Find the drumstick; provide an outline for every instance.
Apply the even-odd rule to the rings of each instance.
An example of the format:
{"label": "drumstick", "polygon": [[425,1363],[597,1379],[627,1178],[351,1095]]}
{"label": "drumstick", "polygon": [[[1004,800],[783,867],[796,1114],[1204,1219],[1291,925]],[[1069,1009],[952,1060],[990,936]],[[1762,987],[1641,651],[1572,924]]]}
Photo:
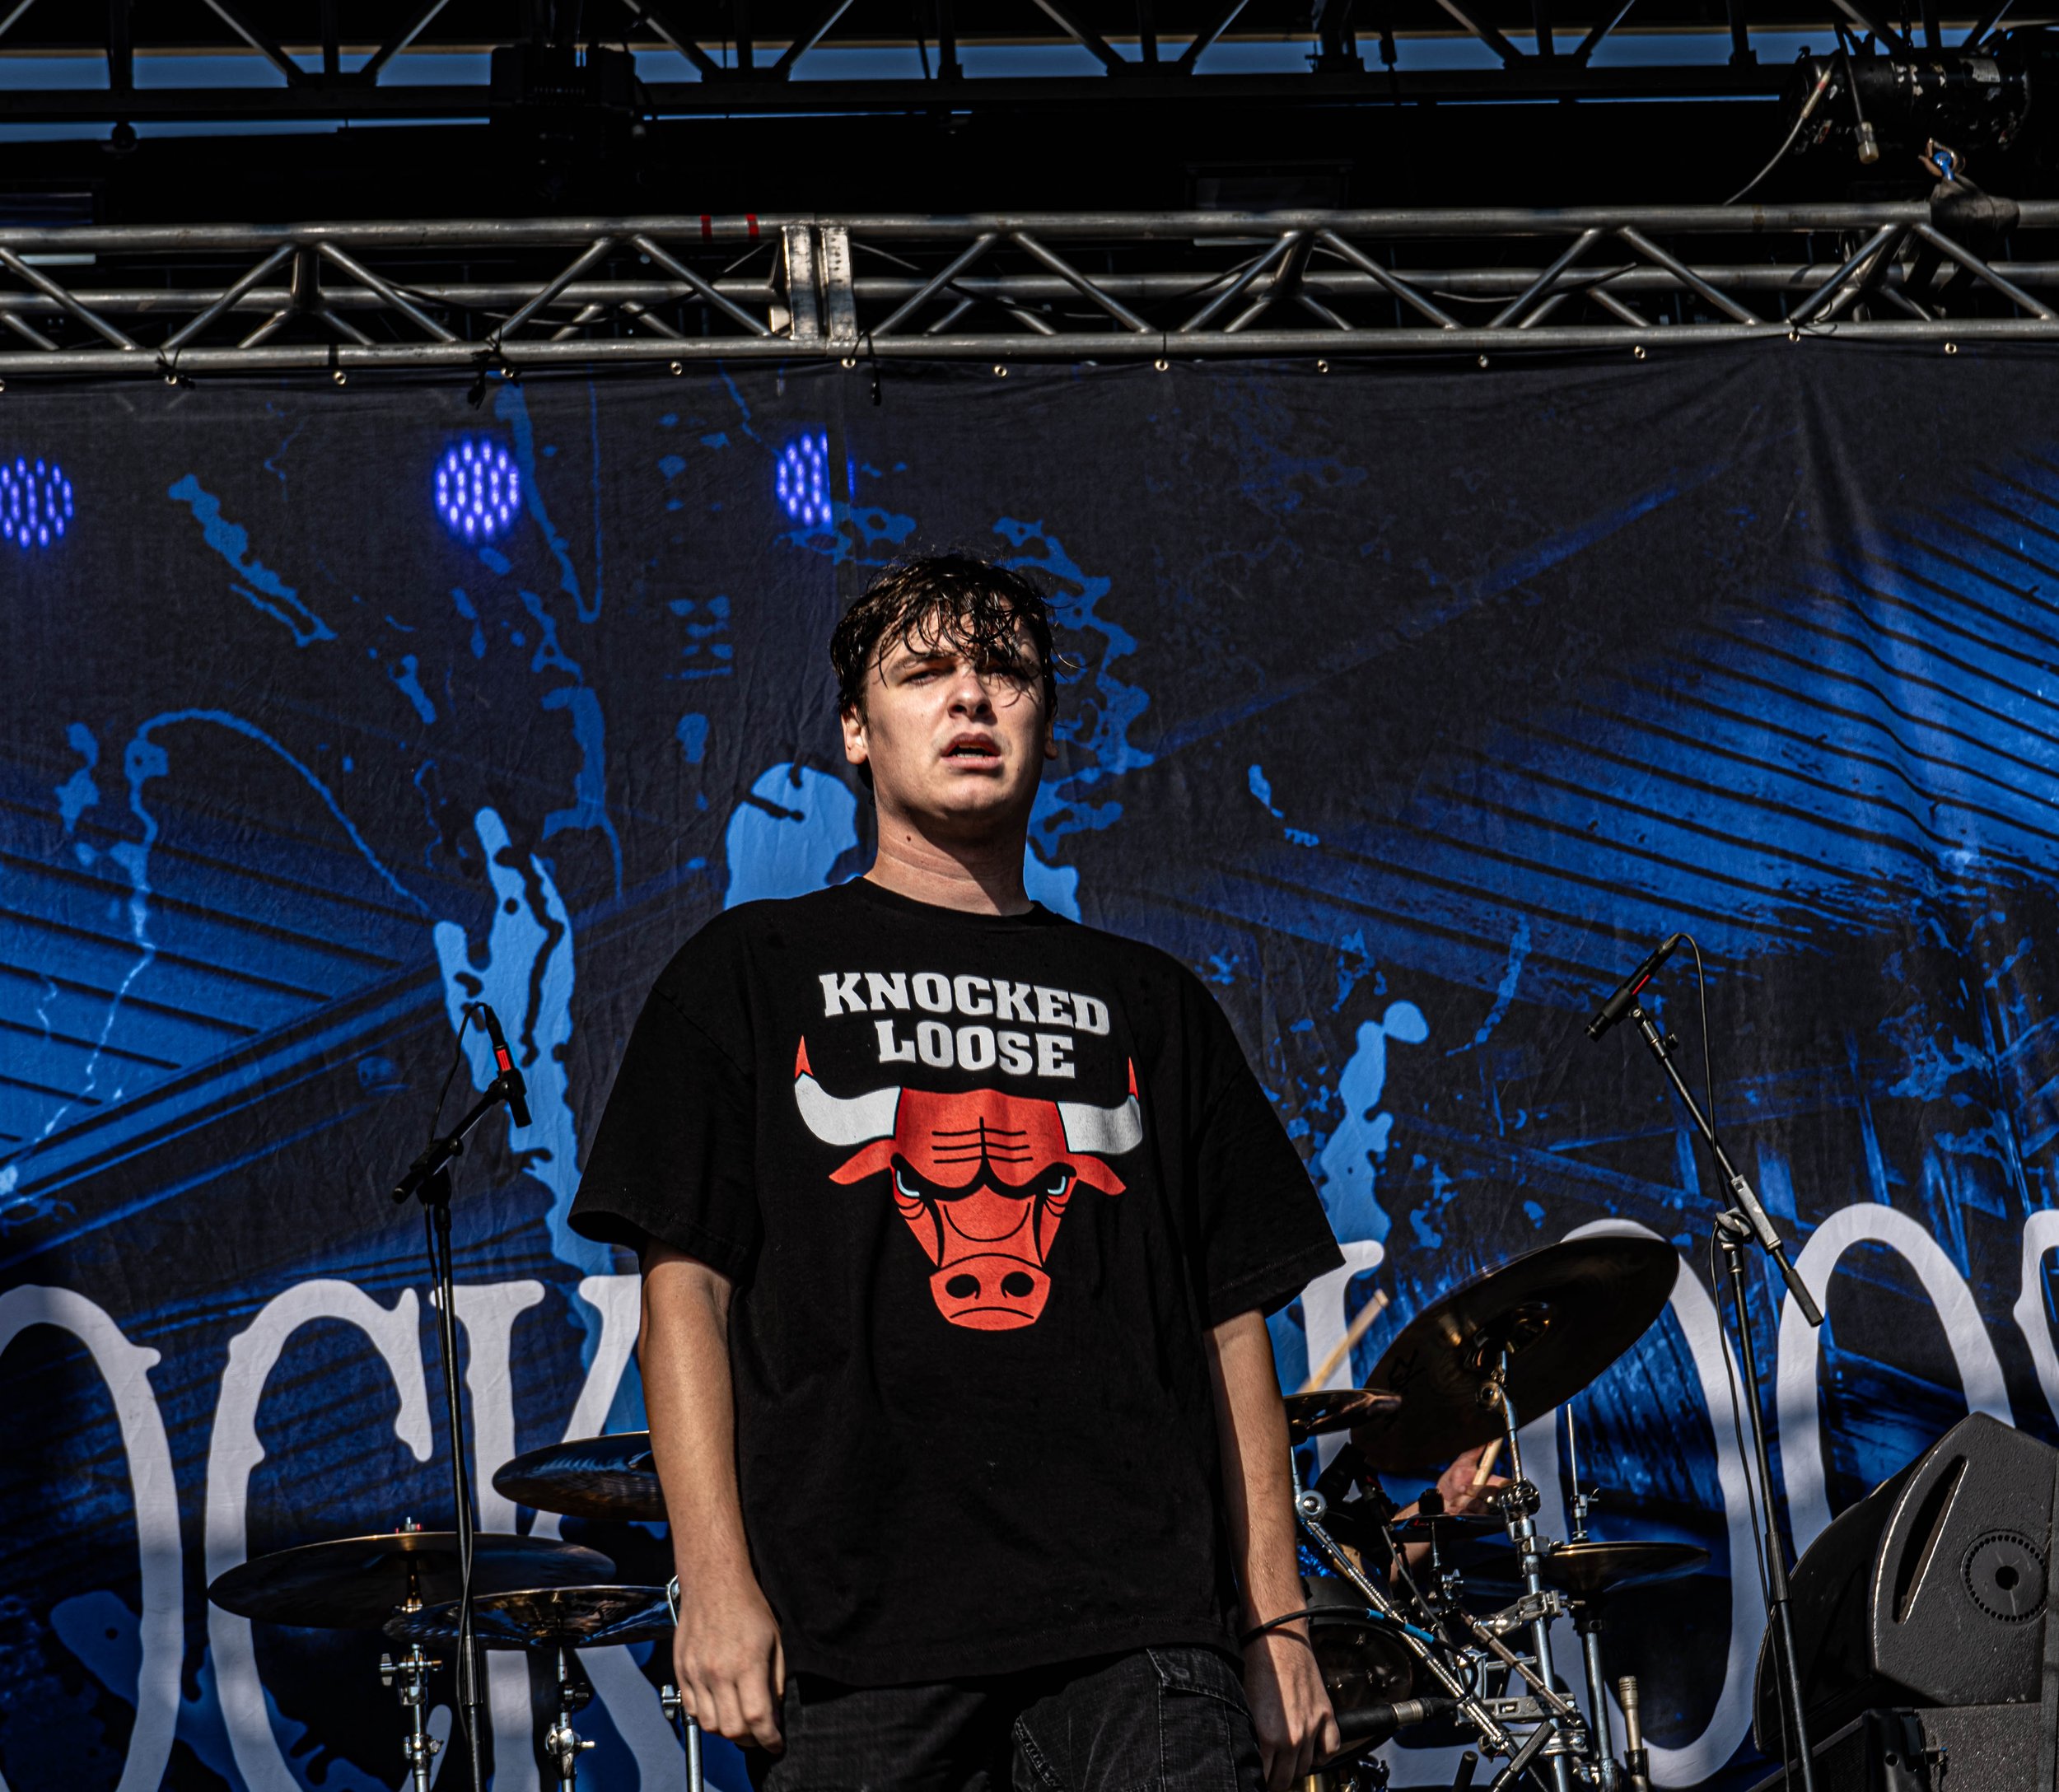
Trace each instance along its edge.
{"label": "drumstick", "polygon": [[1312,1371],[1299,1391],[1305,1394],[1324,1388],[1332,1373],[1340,1365],[1389,1301],[1384,1290],[1379,1290],[1353,1318],[1343,1337],[1330,1351],[1318,1368]]}
{"label": "drumstick", "polygon": [[1492,1474],[1503,1444],[1503,1440],[1497,1436],[1491,1443],[1482,1456],[1470,1484],[1471,1489],[1478,1489],[1483,1486]]}

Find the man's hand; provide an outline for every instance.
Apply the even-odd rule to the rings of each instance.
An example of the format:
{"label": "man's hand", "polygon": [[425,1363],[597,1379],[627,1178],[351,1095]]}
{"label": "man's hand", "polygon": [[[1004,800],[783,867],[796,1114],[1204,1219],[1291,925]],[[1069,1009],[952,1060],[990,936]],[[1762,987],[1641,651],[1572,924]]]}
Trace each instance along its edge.
{"label": "man's hand", "polygon": [[1258,1743],[1267,1792],[1282,1792],[1341,1749],[1341,1737],[1315,1658],[1306,1636],[1306,1622],[1254,1638],[1244,1649],[1244,1682]]}
{"label": "man's hand", "polygon": [[1480,1465],[1487,1451],[1497,1446],[1489,1443],[1460,1454],[1445,1468],[1436,1484],[1446,1514],[1456,1515],[1488,1511],[1487,1496],[1496,1490],[1509,1486],[1507,1477],[1490,1473],[1475,1486]]}
{"label": "man's hand", "polygon": [[736,1743],[777,1752],[784,1747],[778,1720],[785,1680],[783,1651],[777,1622],[757,1584],[748,1578],[717,1594],[694,1597],[684,1581],[673,1651],[674,1668],[687,1711],[706,1729]]}

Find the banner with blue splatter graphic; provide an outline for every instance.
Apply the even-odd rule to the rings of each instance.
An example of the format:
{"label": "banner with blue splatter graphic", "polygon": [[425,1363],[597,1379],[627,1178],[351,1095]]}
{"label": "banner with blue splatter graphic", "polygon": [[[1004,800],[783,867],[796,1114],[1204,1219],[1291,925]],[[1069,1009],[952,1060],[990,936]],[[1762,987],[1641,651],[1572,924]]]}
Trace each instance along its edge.
{"label": "banner with blue splatter graphic", "polygon": [[[459,1315],[479,1460],[639,1421],[633,1266],[570,1234],[564,1215],[631,1016],[678,940],[723,905],[854,875],[868,861],[869,808],[838,749],[824,643],[839,606],[894,553],[955,545],[1007,558],[1053,593],[1066,660],[1062,755],[1037,808],[1027,872],[1046,904],[1174,950],[1224,1001],[1321,1189],[1349,1260],[1274,1322],[1283,1379],[1296,1385],[1380,1293],[1389,1302],[1332,1381],[1363,1378],[1399,1326],[1440,1290],[1523,1250],[1587,1228],[1646,1230],[1685,1259],[1669,1317],[1573,1405],[1602,1533],[1699,1541],[1712,1571],[1612,1611],[1618,1663],[1641,1672],[1663,1780],[1739,1777],[1757,1600],[1720,1330],[1699,1276],[1715,1194],[1650,1065],[1620,1035],[1590,1047],[1585,1018],[1655,938],[1685,927],[1706,956],[1717,1115],[1831,1312],[1820,1339],[1760,1294],[1782,1477],[1798,1544],[1970,1407],[2054,1435],[2052,1164],[2059,1132],[2055,810],[2059,462],[2038,356],[1779,347],[1632,365],[1320,375],[1310,368],[917,370],[819,370],[494,385],[477,411],[458,390],[238,386],[8,395],[0,459],[64,497],[64,528],[0,548],[12,700],[0,721],[0,1370],[16,1444],[0,1466],[8,1589],[0,1603],[0,1769],[12,1787],[394,1787],[400,1723],[370,1637],[250,1626],[204,1604],[206,1580],[253,1552],[448,1515],[441,1397],[418,1219],[385,1192],[423,1137],[455,1052],[479,1087],[490,1060],[456,1017],[482,996],[507,1020],[530,1086],[531,1125],[492,1122],[460,1166]],[[648,1650],[594,1652],[596,1784],[678,1784]],[[529,1670],[497,1656],[490,1714],[503,1786],[535,1772]],[[651,1533],[564,1521],[638,1577],[665,1572]],[[1539,1415],[1525,1458],[1563,1534],[1562,1436]],[[1699,1021],[1683,958],[1663,978],[1664,1017],[1693,1045]],[[559,1535],[558,1520],[509,1507],[480,1477],[483,1523]],[[1450,1780],[1448,1756],[1397,1749],[1397,1783]]]}

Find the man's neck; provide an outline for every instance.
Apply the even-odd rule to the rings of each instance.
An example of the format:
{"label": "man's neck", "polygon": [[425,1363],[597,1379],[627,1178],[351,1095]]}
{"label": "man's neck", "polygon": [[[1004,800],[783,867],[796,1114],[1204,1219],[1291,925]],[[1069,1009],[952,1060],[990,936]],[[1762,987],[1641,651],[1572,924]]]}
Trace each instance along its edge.
{"label": "man's neck", "polygon": [[893,893],[925,904],[973,913],[1006,916],[1025,913],[1033,906],[1025,890],[1022,872],[1027,835],[1011,829],[1007,838],[943,844],[928,838],[906,822],[882,814],[878,818],[879,847],[866,880]]}

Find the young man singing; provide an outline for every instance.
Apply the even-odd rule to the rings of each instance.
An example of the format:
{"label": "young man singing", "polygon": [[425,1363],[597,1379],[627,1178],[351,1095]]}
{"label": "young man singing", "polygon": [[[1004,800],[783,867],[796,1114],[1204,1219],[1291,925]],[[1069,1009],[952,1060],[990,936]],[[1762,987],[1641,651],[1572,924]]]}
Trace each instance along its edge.
{"label": "young man singing", "polygon": [[750,903],[707,924],[663,972],[633,1031],[573,1211],[576,1229],[637,1248],[643,1270],[642,1378],[682,1593],[674,1667],[701,1724],[749,1748],[754,1783],[770,1792],[1281,1790],[1339,1745],[1305,1624],[1258,1627],[1301,1607],[1284,1418],[1265,1318],[1341,1259],[1316,1197],[1220,1010],[1193,975],[1156,950],[1054,917],[1025,894],[1026,828],[1053,739],[1056,680],[1046,604],[1014,572],[955,555],[909,561],[881,576],[834,632],[844,749],[875,799],[877,857],[865,878],[789,901]]}

